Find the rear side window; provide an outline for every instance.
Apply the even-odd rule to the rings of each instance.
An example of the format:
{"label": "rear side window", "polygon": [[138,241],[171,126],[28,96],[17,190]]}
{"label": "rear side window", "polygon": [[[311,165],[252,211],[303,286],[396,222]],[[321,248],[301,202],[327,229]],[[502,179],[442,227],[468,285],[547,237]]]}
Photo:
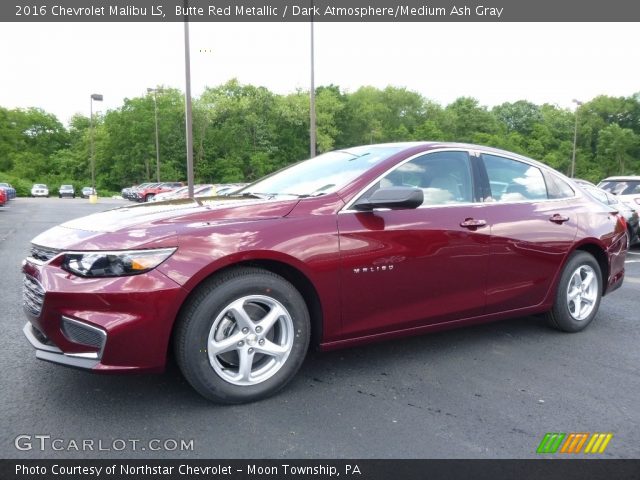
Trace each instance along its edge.
{"label": "rear side window", "polygon": [[549,198],[554,199],[570,198],[574,196],[575,192],[569,184],[557,176],[550,172],[543,171],[544,179],[545,179]]}
{"label": "rear side window", "polygon": [[487,173],[491,191],[491,196],[489,201],[500,202],[511,202],[548,199],[547,187],[540,169],[525,163],[507,158],[494,155],[483,154],[482,159]]}

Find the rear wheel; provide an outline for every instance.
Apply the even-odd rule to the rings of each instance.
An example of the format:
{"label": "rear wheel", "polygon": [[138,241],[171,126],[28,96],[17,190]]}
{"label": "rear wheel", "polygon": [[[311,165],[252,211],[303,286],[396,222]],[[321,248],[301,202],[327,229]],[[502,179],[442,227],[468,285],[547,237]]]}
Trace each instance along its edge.
{"label": "rear wheel", "polygon": [[572,254],[564,269],[558,285],[554,306],[546,315],[548,321],[553,327],[566,332],[575,332],[583,330],[591,323],[598,311],[602,293],[602,276],[599,264],[591,254],[581,251],[577,251]]}
{"label": "rear wheel", "polygon": [[310,319],[306,305],[301,295],[291,284],[281,277],[270,272],[253,268],[240,268],[225,273],[200,287],[181,311],[175,334],[175,349],[177,362],[187,381],[204,397],[220,403],[243,403],[257,400],[274,394],[291,380],[302,364],[308,347],[310,335]]}
{"label": "rear wheel", "polygon": [[147,202],[151,201],[155,196],[154,194],[149,194],[145,196],[144,201]]}

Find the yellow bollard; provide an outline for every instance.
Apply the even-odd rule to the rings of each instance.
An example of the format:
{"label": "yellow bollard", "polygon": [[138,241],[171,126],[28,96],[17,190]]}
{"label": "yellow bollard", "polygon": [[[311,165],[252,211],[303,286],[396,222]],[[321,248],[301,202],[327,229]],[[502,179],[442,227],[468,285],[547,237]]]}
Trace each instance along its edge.
{"label": "yellow bollard", "polygon": [[97,194],[93,194],[89,195],[89,202],[92,204],[96,204],[98,200],[98,198]]}

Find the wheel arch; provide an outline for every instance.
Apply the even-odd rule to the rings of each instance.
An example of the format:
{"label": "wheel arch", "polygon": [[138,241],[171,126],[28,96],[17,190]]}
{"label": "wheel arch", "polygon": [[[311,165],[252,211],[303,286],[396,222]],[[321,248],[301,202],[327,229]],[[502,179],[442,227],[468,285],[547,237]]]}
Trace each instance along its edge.
{"label": "wheel arch", "polygon": [[602,293],[603,297],[607,292],[609,273],[609,263],[607,255],[604,248],[594,243],[586,243],[578,246],[574,251],[583,251],[593,256],[599,265],[601,274]]}
{"label": "wheel arch", "polygon": [[[229,271],[244,267],[258,268],[273,273],[282,277],[294,286],[301,294],[308,309],[311,322],[311,334],[310,345],[316,347],[321,343],[323,336],[323,312],[319,294],[308,276],[297,268],[283,261],[270,259],[258,258],[257,259],[243,260],[228,264],[210,273],[191,288],[177,311],[176,317],[172,326],[169,341],[169,346],[173,344],[173,338],[180,314],[191,297],[196,294],[200,286]],[[167,355],[171,349],[171,348],[167,348]]]}
{"label": "wheel arch", "polygon": [[567,253],[556,272],[553,280],[550,284],[549,289],[545,298],[542,303],[545,307],[550,307],[555,300],[560,279],[565,268],[571,256],[575,252],[582,251],[588,253],[594,257],[600,268],[601,274],[601,279],[603,291],[603,297],[607,291],[609,272],[608,258],[604,247],[595,240],[587,240],[575,246]]}

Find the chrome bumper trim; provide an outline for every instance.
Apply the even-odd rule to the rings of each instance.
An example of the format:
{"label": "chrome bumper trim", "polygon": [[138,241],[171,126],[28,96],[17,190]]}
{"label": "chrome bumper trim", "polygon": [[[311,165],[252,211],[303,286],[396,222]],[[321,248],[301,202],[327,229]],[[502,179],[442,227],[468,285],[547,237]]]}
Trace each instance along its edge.
{"label": "chrome bumper trim", "polygon": [[[74,354],[65,354],[57,347],[45,344],[37,339],[33,332],[33,326],[28,321],[23,328],[23,332],[27,339],[36,350],[36,358],[65,366],[83,369],[92,369],[99,364],[96,352],[91,352],[87,354],[78,353]],[[88,355],[93,355],[93,357],[85,357]]]}

